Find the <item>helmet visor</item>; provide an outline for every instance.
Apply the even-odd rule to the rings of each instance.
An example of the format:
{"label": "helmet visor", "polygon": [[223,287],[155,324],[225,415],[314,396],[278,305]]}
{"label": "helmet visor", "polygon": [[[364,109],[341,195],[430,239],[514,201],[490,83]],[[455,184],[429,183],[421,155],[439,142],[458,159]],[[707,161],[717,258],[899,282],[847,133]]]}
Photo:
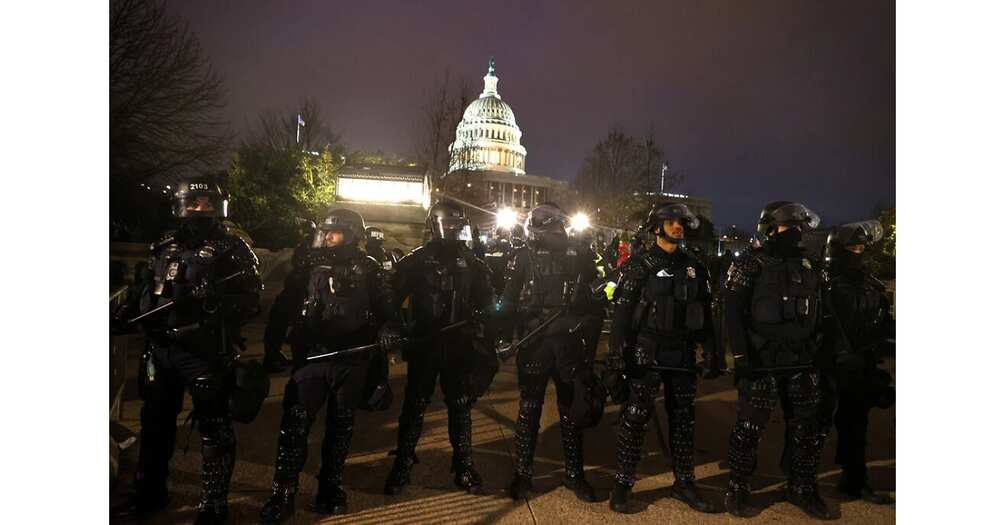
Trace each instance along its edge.
{"label": "helmet visor", "polygon": [[776,209],[771,213],[773,225],[797,225],[804,228],[813,229],[817,228],[820,223],[820,219],[818,215],[803,205],[798,203],[790,203]]}
{"label": "helmet visor", "polygon": [[658,221],[650,226],[649,231],[655,231],[665,221],[673,219],[682,221],[688,229],[696,230],[700,225],[700,220],[690,210],[685,204],[671,204],[656,210],[654,215]]}
{"label": "helmet visor", "polygon": [[228,217],[228,200],[223,198],[218,194],[206,192],[190,192],[175,198],[174,203],[174,212],[175,216],[180,218],[201,217],[207,217],[224,218]]}
{"label": "helmet visor", "polygon": [[875,244],[884,238],[884,229],[881,223],[876,220],[868,220],[859,222],[846,224],[838,228],[835,240],[840,244],[844,246],[861,244],[866,245]]}
{"label": "helmet visor", "polygon": [[472,241],[472,236],[471,229],[466,219],[455,217],[441,217],[439,216],[433,219],[433,236],[440,239],[449,240]]}

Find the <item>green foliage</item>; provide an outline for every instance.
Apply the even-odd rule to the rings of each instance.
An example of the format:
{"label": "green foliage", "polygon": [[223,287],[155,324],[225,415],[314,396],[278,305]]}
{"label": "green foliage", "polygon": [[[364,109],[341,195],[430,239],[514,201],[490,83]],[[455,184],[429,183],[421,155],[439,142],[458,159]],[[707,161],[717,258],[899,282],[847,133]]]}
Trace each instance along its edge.
{"label": "green foliage", "polygon": [[875,275],[882,279],[893,279],[895,275],[896,237],[896,220],[895,207],[881,210],[879,218],[885,232],[882,240],[866,251],[865,262]]}
{"label": "green foliage", "polygon": [[300,219],[318,220],[334,201],[336,176],[343,164],[341,152],[325,147],[319,152],[302,151],[296,148],[275,148],[258,144],[243,144],[238,150],[230,168],[228,186],[232,199],[232,216],[253,238],[257,246],[274,249],[293,246],[298,243]]}

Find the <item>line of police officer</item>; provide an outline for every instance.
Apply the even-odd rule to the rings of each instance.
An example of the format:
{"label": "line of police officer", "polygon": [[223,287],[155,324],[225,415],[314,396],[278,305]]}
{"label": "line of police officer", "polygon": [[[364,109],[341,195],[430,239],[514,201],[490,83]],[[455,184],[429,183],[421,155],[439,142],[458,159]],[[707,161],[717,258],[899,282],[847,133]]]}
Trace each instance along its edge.
{"label": "line of police officer", "polygon": [[[294,514],[299,475],[305,463],[310,427],[325,403],[327,422],[314,509],[327,515],[347,512],[347,495],[341,485],[357,409],[384,410],[392,403],[387,364],[397,354],[407,363],[407,378],[394,461],[383,491],[398,495],[410,481],[426,408],[438,382],[445,397],[455,485],[473,494],[482,492],[482,480],[472,461],[471,408],[490,386],[501,359],[516,353],[520,401],[515,431],[515,467],[508,494],[518,500],[531,492],[532,467],[544,394],[550,378],[555,383],[565,464],[564,485],[586,503],[598,500],[584,475],[582,431],[599,423],[607,395],[622,405],[617,446],[617,470],[610,508],[626,513],[648,422],[657,415],[654,400],[663,384],[674,475],[673,495],[702,513],[716,510],[694,483],[694,403],[698,378],[711,379],[724,373],[726,348],[732,353],[739,396],[737,419],[730,436],[730,480],[724,506],[736,517],[756,514],[749,500],[758,443],[772,409],[780,399],[786,418],[785,467],[788,499],[814,518],[832,518],[816,487],[816,472],[826,433],[836,423],[842,492],[877,503],[888,501],[868,487],[864,455],[868,410],[892,403],[887,375],[877,367],[885,336],[887,308],[881,284],[860,268],[860,254],[883,235],[877,221],[847,225],[830,237],[829,272],[805,256],[800,246],[803,229],[816,228],[819,218],[802,204],[777,201],[764,208],[758,225],[764,245],[732,263],[719,291],[700,260],[684,248],[684,232],[698,227],[698,219],[682,204],[654,205],[644,227],[656,241],[617,270],[617,288],[605,298],[604,274],[586,236],[569,237],[566,213],[552,202],[534,208],[525,223],[526,244],[503,251],[507,262],[502,286],[492,278],[490,267],[470,250],[471,226],[461,207],[445,200],[431,207],[426,222],[427,242],[398,261],[381,248],[381,230],[366,228],[360,214],[335,208],[294,252],[291,272],[271,311],[265,338],[265,364],[272,373],[288,366],[279,351],[284,341],[291,342],[293,369],[284,394],[272,494],[260,512],[261,523],[280,523]],[[202,490],[196,523],[222,523],[229,515],[226,499],[235,461],[235,441],[231,421],[251,422],[267,394],[268,382],[261,364],[239,361],[240,325],[256,312],[262,286],[253,252],[222,226],[229,204],[217,185],[194,179],[178,186],[173,210],[181,226],[153,245],[149,269],[138,284],[140,292],[112,317],[119,328],[141,324],[148,337],[140,368],[142,426],[135,496],[123,514],[143,516],[166,506],[167,467],[175,446],[176,422],[185,388],[194,400],[193,418],[202,438]],[[608,297],[613,301],[612,327],[603,382],[595,373],[595,353]]]}

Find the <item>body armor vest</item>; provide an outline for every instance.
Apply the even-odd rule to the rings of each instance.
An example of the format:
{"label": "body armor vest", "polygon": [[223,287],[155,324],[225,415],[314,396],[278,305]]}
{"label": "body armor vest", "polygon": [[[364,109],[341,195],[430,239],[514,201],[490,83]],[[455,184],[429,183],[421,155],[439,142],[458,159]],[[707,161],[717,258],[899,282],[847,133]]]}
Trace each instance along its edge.
{"label": "body armor vest", "polygon": [[577,266],[578,258],[577,251],[571,247],[564,250],[554,251],[543,249],[528,251],[528,269],[530,273],[523,289],[521,303],[529,310],[546,310],[560,308],[570,304],[577,281],[579,270]]}
{"label": "body armor vest", "polygon": [[830,299],[842,328],[853,350],[857,351],[875,342],[873,341],[885,315],[881,286],[875,281],[862,275],[859,279],[853,279],[845,275],[839,275],[832,279],[830,285]]}
{"label": "body armor vest", "polygon": [[368,270],[360,257],[344,258],[329,257],[321,264],[314,265],[309,271],[301,316],[302,326],[309,334],[323,339],[334,338],[353,334],[371,325],[373,317],[368,284]]}
{"label": "body armor vest", "polygon": [[[176,242],[169,244],[157,254],[152,262],[153,284],[152,289],[143,298],[140,304],[140,312],[146,312],[168,301],[182,298],[189,295],[196,286],[217,281],[226,277],[218,264],[230,247],[226,239],[220,240],[207,240],[197,244],[192,248],[186,247]],[[178,328],[194,324],[204,318],[201,301],[188,301],[180,303],[168,313],[162,316],[163,328]]]}
{"label": "body armor vest", "polygon": [[416,270],[420,272],[417,288],[411,299],[414,303],[413,313],[418,324],[423,327],[444,326],[472,318],[473,310],[470,299],[471,295],[472,262],[466,253],[460,251],[452,258],[446,258],[429,254],[424,258],[422,266]]}
{"label": "body armor vest", "polygon": [[658,336],[681,335],[689,331],[701,330],[705,325],[704,313],[705,305],[701,303],[700,275],[695,261],[687,257],[677,256],[665,258],[648,255],[642,255],[647,274],[639,306],[636,310],[637,318],[634,323],[637,328]]}
{"label": "body armor vest", "polygon": [[[802,258],[776,259],[764,256],[761,260],[761,270],[754,283],[751,306],[752,341],[758,350],[765,346],[765,342],[784,350],[801,355],[807,341],[815,335],[821,315],[820,295],[821,291],[821,277],[819,269],[814,269],[808,259]],[[786,363],[775,363],[782,366]]]}

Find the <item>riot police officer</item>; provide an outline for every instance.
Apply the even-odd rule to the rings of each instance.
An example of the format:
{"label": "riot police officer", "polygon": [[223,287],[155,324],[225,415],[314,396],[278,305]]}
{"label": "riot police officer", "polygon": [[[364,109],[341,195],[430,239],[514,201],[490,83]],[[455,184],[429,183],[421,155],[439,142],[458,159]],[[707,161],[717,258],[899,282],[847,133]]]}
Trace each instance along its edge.
{"label": "riot police officer", "polygon": [[357,408],[387,408],[387,399],[372,399],[372,380],[385,385],[388,371],[384,350],[394,348],[400,328],[387,281],[383,278],[381,266],[372,258],[361,253],[359,242],[364,234],[364,221],[359,213],[345,209],[334,209],[318,227],[312,247],[304,254],[303,267],[308,269],[303,303],[293,320],[293,339],[303,345],[305,356],[315,356],[380,343],[377,347],[305,363],[294,371],[285,389],[272,495],[261,511],[261,522],[278,523],[294,514],[299,475],[305,463],[310,428],[322,406],[326,403],[326,433],[322,446],[322,464],[318,477],[316,509],[323,514],[341,514],[346,512],[347,496],[341,486]]}
{"label": "riot police officer", "polygon": [[261,284],[256,256],[242,239],[229,233],[221,221],[228,216],[228,200],[215,183],[199,178],[181,181],[173,197],[173,214],[181,225],[151,246],[150,264],[137,299],[115,314],[121,320],[136,314],[148,314],[141,322],[147,338],[139,369],[139,389],[142,400],[139,460],[135,479],[136,493],[127,514],[141,516],[163,508],[167,502],[168,465],[175,449],[177,418],[187,389],[193,401],[192,418],[200,433],[202,458],[201,493],[196,524],[222,523],[228,515],[227,496],[235,461],[235,441],[229,404],[233,383],[232,369],[237,363],[241,324],[257,312]]}
{"label": "riot police officer", "polygon": [[603,403],[604,391],[598,394],[600,399],[586,400],[581,406],[578,401],[596,393],[586,388],[593,375],[593,363],[586,352],[583,336],[597,301],[589,287],[596,277],[596,270],[591,256],[568,243],[566,214],[555,203],[544,203],[531,210],[524,227],[529,244],[515,252],[508,266],[507,282],[500,303],[500,314],[504,321],[504,332],[498,352],[502,355],[509,352],[515,322],[523,323],[523,333],[530,333],[549,319],[554,319],[537,337],[521,346],[517,354],[517,362],[520,402],[515,434],[515,473],[509,489],[512,499],[524,497],[532,488],[533,461],[545,391],[550,377],[556,384],[565,469],[563,484],[585,502],[596,501],[594,491],[584,476],[582,429],[595,423],[600,414],[575,411],[574,401],[585,410],[595,401]]}
{"label": "riot police officer", "polygon": [[417,460],[415,449],[422,431],[424,413],[436,386],[440,382],[448,414],[448,433],[453,452],[451,468],[455,485],[471,493],[482,493],[482,480],[472,461],[471,407],[489,386],[498,368],[494,347],[494,329],[489,315],[494,303],[488,266],[475,257],[468,244],[471,239],[471,229],[463,208],[446,200],[430,207],[426,221],[428,242],[403,258],[397,265],[392,281],[398,305],[409,297],[412,327],[402,357],[407,363],[407,380],[398,429],[398,441],[393,466],[385,483],[384,492],[389,495],[399,494],[410,479],[410,473]]}
{"label": "riot police officer", "polygon": [[[829,235],[830,278],[828,298],[832,312],[831,323],[835,326],[830,332],[839,336],[825,338],[825,346],[829,346],[832,362],[826,372],[834,378],[836,402],[824,403],[823,422],[828,424],[831,418],[837,429],[836,463],[842,466],[843,473],[837,489],[844,494],[876,504],[885,504],[891,501],[888,497],[875,493],[868,483],[865,453],[869,411],[874,407],[888,408],[894,400],[890,374],[877,366],[886,349],[890,322],[888,301],[883,283],[862,268],[862,257],[866,249],[883,239],[883,227],[877,220],[842,225]],[[832,413],[836,405],[836,416]]]}
{"label": "riot police officer", "polygon": [[731,472],[725,507],[732,515],[746,517],[757,513],[749,504],[751,474],[755,467],[760,437],[779,398],[788,417],[789,457],[787,499],[811,516],[821,519],[831,519],[830,511],[818,491],[816,476],[823,443],[818,415],[821,394],[815,361],[818,355],[824,311],[823,290],[825,276],[814,262],[805,257],[800,246],[803,228],[814,229],[819,223],[819,217],[800,203],[777,201],[764,207],[758,223],[758,231],[765,239],[761,247],[733,261],[728,270],[722,301],[727,343],[733,354],[738,388],[737,419],[730,436],[729,461]]}
{"label": "riot police officer", "polygon": [[385,237],[382,229],[374,226],[370,226],[365,229],[365,251],[367,255],[375,259],[381,265],[383,270],[388,273],[392,271],[396,261],[391,252],[384,249],[384,241]]}
{"label": "riot police officer", "polygon": [[675,477],[673,495],[698,511],[710,512],[713,508],[701,495],[694,482],[694,400],[697,390],[696,345],[702,345],[707,379],[718,377],[723,358],[717,352],[711,327],[711,298],[710,283],[705,267],[682,246],[686,230],[696,229],[699,221],[684,204],[664,203],[652,206],[645,224],[645,230],[655,236],[655,245],[631,258],[622,268],[622,279],[616,290],[616,303],[607,359],[608,368],[617,375],[626,371],[631,394],[622,410],[617,449],[618,471],[610,505],[616,512],[626,512],[630,491],[636,480],[636,469],[648,423],[655,409],[654,400],[662,382],[669,425],[669,440]]}

